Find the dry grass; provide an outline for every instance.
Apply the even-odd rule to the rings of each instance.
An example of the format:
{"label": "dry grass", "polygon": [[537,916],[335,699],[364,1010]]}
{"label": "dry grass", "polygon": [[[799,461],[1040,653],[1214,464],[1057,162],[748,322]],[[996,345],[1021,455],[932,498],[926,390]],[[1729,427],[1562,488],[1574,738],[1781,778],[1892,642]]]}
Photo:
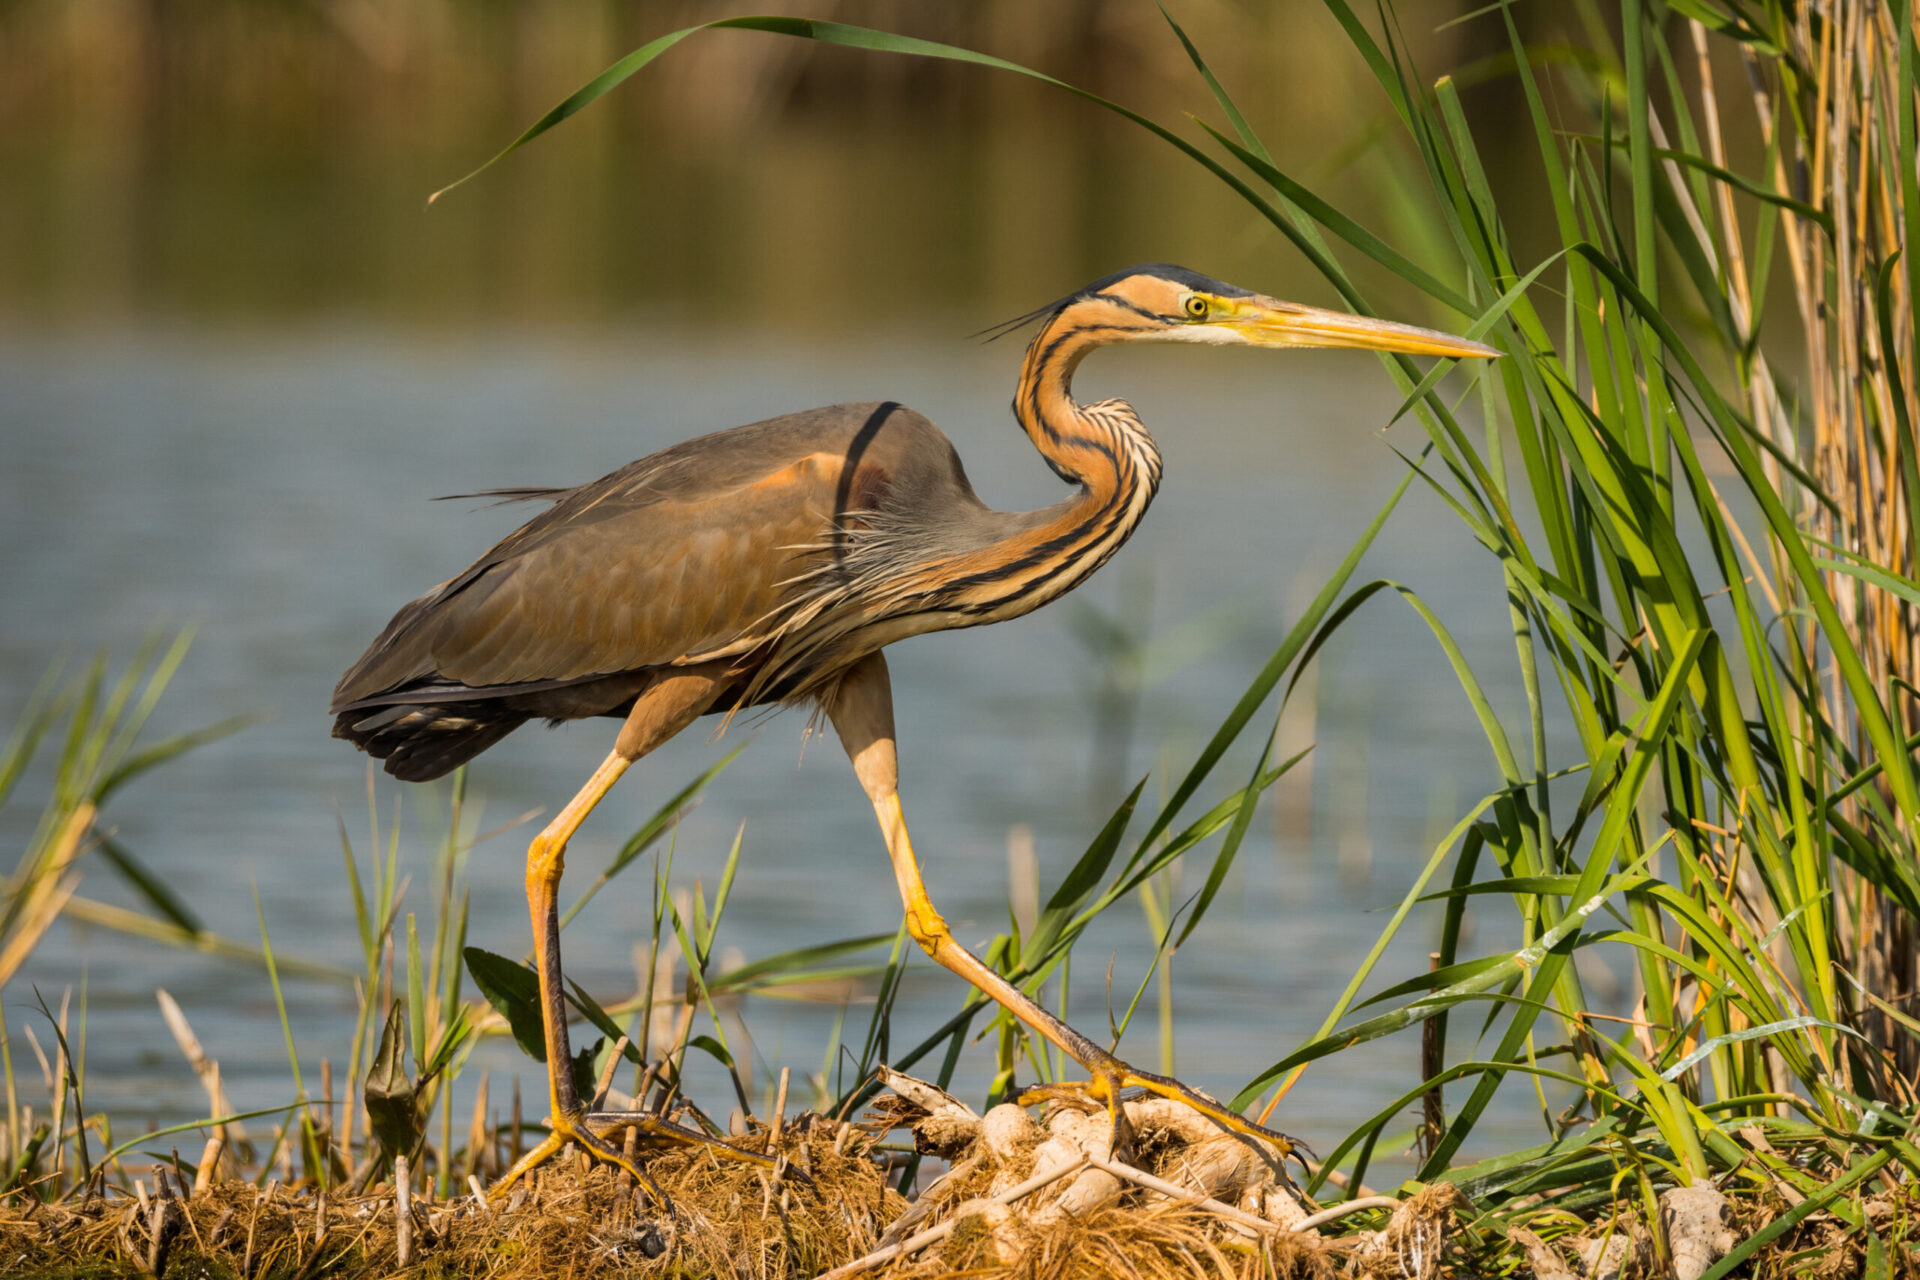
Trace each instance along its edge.
{"label": "dry grass", "polygon": [[315,1191],[228,1181],[197,1195],[89,1196],[64,1204],[0,1208],[0,1274],[93,1275],[148,1274],[156,1220],[163,1243],[158,1259],[162,1274],[279,1280],[392,1275],[495,1277],[499,1280],[579,1274],[644,1277],[698,1275],[751,1277],[813,1275],[869,1250],[881,1231],[906,1208],[858,1135],[836,1148],[836,1126],[802,1120],[789,1127],[779,1147],[796,1170],[813,1169],[811,1181],[797,1174],[776,1183],[757,1167],[715,1160],[707,1151],[673,1151],[652,1159],[647,1169],[675,1204],[666,1214],[602,1166],[583,1172],[571,1161],[546,1167],[504,1205],[483,1207],[472,1195],[449,1201],[414,1196],[410,1255],[402,1268],[395,1195],[389,1186],[361,1196],[325,1196]]}
{"label": "dry grass", "polygon": [[[54,1276],[149,1275],[290,1280],[384,1276],[487,1276],[504,1280],[568,1275],[814,1277],[872,1254],[911,1205],[889,1188],[873,1135],[804,1116],[787,1128],[779,1147],[797,1173],[778,1183],[758,1168],[716,1160],[708,1151],[672,1151],[653,1158],[647,1169],[675,1204],[666,1214],[602,1166],[583,1171],[571,1160],[541,1170],[503,1205],[483,1206],[471,1195],[448,1201],[414,1196],[410,1248],[403,1266],[396,1196],[385,1183],[367,1195],[324,1195],[314,1189],[229,1181],[187,1196],[161,1168],[130,1197],[118,1192],[0,1208],[0,1273]],[[1020,1169],[961,1153],[956,1176],[930,1186],[921,1226],[952,1220],[956,1224],[939,1249],[922,1250],[866,1271],[877,1276],[968,1274],[1014,1277],[1332,1277],[1341,1260],[1317,1234],[1251,1233],[1208,1211],[1130,1186],[1079,1215],[1048,1211],[1064,1194],[1031,1196],[1033,1212],[1019,1215],[1019,1256],[1011,1257],[978,1199],[998,1182],[1031,1173],[1039,1144],[1015,1143]],[[1161,1131],[1142,1147],[1141,1164],[1169,1177],[1179,1177],[1182,1150]]]}

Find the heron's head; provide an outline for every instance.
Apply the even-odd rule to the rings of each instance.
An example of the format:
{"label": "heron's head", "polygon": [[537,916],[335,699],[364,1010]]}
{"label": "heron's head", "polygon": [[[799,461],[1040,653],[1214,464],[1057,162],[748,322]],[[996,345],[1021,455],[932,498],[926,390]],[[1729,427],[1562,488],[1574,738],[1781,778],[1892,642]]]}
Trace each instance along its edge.
{"label": "heron's head", "polygon": [[1060,325],[1087,326],[1104,342],[1174,342],[1282,348],[1350,348],[1455,357],[1497,357],[1502,353],[1491,347],[1438,331],[1277,300],[1171,264],[1150,264],[1129,268],[1098,280],[1046,310],[1053,312],[1056,332]]}

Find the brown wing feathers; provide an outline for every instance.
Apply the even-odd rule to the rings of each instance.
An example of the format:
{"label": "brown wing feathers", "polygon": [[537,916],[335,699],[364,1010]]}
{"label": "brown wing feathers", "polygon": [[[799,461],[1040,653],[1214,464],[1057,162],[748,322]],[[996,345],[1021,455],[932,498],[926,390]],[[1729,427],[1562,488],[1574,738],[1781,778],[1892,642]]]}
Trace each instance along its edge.
{"label": "brown wing feathers", "polygon": [[746,679],[755,649],[768,639],[756,626],[779,616],[784,598],[828,557],[836,499],[844,503],[848,486],[840,483],[861,428],[894,406],[848,405],[768,421],[675,446],[575,490],[537,492],[554,504],[495,546],[460,575],[403,608],[334,690],[335,733],[386,761],[387,771],[408,781],[438,777],[486,749],[530,718],[558,720],[625,711],[657,670],[689,661],[738,656]]}

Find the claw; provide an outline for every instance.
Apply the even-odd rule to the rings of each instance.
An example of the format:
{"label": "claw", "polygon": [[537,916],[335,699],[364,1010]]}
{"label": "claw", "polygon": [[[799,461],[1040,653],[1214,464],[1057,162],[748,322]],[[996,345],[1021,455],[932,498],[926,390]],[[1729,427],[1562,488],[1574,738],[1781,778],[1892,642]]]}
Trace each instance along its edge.
{"label": "claw", "polygon": [[[586,1124],[601,1138],[629,1129],[634,1130],[641,1142],[655,1146],[672,1145],[713,1149],[729,1159],[774,1171],[780,1168],[777,1156],[749,1150],[647,1112],[613,1112],[589,1112],[584,1118]],[[780,1176],[810,1186],[813,1180],[803,1171],[789,1165]]]}
{"label": "claw", "polygon": [[[609,1135],[629,1130],[651,1145],[674,1145],[716,1148],[731,1159],[771,1168],[776,1166],[774,1158],[726,1143],[648,1112],[580,1112],[553,1116],[548,1136],[510,1168],[487,1194],[493,1201],[504,1197],[522,1176],[560,1151],[569,1141],[577,1144],[588,1157],[629,1173],[654,1203],[670,1215],[674,1211],[671,1199],[641,1167],[606,1140]],[[789,1171],[792,1176],[800,1177],[799,1171]]]}

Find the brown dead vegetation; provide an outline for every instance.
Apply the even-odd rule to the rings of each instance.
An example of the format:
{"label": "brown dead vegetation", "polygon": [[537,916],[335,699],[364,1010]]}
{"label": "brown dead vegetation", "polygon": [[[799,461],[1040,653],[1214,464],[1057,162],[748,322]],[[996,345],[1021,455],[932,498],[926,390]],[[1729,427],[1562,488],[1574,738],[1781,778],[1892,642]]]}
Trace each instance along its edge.
{"label": "brown dead vegetation", "polygon": [[[1624,1201],[1605,1219],[1583,1223],[1543,1202],[1505,1225],[1485,1216],[1453,1184],[1433,1183],[1404,1198],[1363,1195],[1323,1210],[1302,1193],[1273,1149],[1223,1132],[1183,1105],[1150,1098],[1124,1104],[1134,1146],[1117,1159],[1107,1116],[1056,1104],[1040,1117],[1009,1104],[980,1115],[930,1084],[887,1072],[891,1090],[858,1127],[808,1114],[736,1140],[785,1157],[779,1173],[716,1158],[711,1149],[665,1151],[645,1166],[674,1205],[669,1213],[610,1169],[562,1159],[538,1171],[502,1203],[414,1192],[405,1202],[389,1181],[362,1195],[225,1180],[191,1191],[181,1174],[159,1167],[131,1187],[0,1208],[0,1275],[261,1280],[370,1280],[374,1277],[723,1277],[742,1280],[893,1278],[962,1275],[989,1280],[1174,1280],[1440,1280],[1502,1273],[1548,1280],[1689,1280],[1790,1208],[1763,1195],[1730,1196],[1704,1181],[1661,1193],[1655,1223]],[[1741,1271],[1771,1276],[1795,1256],[1821,1280],[1867,1275],[1869,1261],[1828,1214],[1809,1215]],[[1920,1277],[1904,1224],[1920,1217],[1911,1195],[1879,1196],[1861,1203],[1886,1247],[1874,1269],[1890,1277]],[[923,1156],[947,1162],[911,1203],[889,1187],[904,1149],[880,1139],[904,1128]]]}
{"label": "brown dead vegetation", "polygon": [[907,1208],[869,1152],[869,1138],[805,1116],[788,1126],[778,1147],[791,1171],[778,1179],[759,1167],[717,1160],[709,1151],[669,1151],[650,1160],[646,1170],[673,1201],[668,1214],[603,1166],[583,1171],[569,1159],[537,1171],[503,1204],[487,1204],[471,1194],[447,1201],[412,1194],[410,1232],[400,1232],[397,1198],[391,1185],[357,1197],[226,1181],[188,1198],[170,1187],[149,1192],[143,1179],[135,1197],[88,1195],[66,1204],[0,1208],[0,1275],[152,1275],[286,1280],[393,1275],[494,1277],[503,1280],[575,1274],[618,1277],[814,1275],[872,1248],[882,1230]]}

